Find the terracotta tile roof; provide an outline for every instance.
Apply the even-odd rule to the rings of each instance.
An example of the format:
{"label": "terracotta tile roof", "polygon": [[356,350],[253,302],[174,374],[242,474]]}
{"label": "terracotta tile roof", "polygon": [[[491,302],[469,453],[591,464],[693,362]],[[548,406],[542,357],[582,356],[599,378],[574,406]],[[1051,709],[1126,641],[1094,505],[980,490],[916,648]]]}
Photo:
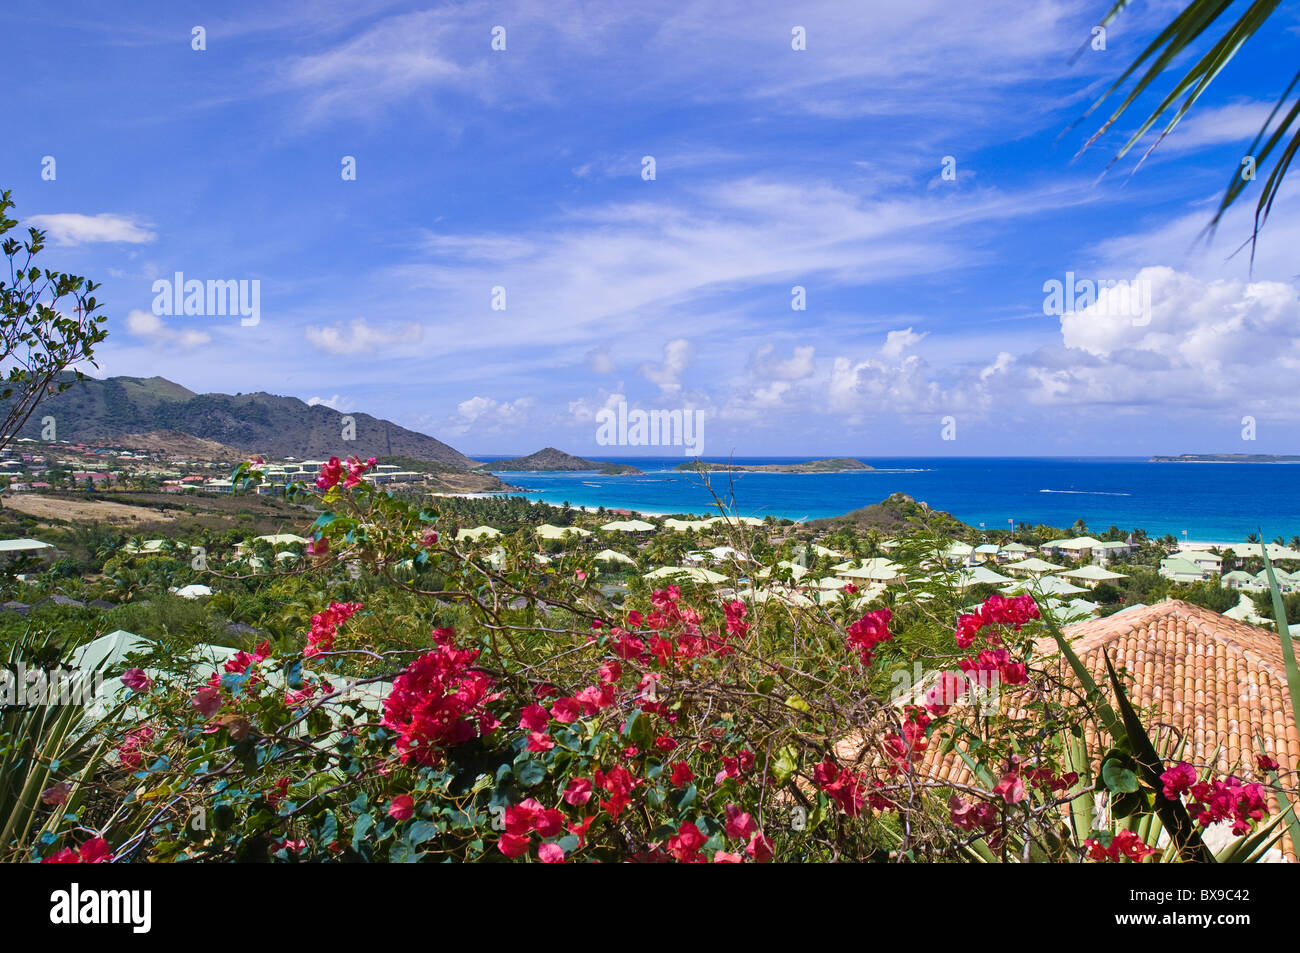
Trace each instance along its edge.
{"label": "terracotta tile roof", "polygon": [[[1264,781],[1256,767],[1257,737],[1285,771],[1295,771],[1300,760],[1300,740],[1292,713],[1279,635],[1179,600],[1167,600],[1157,604],[1067,626],[1062,631],[1112,704],[1103,652],[1108,654],[1158,747],[1162,736],[1185,743],[1179,758],[1200,766],[1214,760],[1217,773]],[[940,782],[969,783],[973,778],[965,763],[955,754],[940,755],[939,745],[931,744],[917,772]],[[1058,654],[1054,640],[1047,638],[1036,643],[1040,657]],[[1004,691],[1003,712],[1015,718],[1024,712]],[[1289,836],[1279,844],[1289,860],[1297,857]],[[1067,662],[1061,658],[1061,677],[1068,683],[1075,682]],[[1270,797],[1271,810],[1278,811],[1276,800]]]}
{"label": "terracotta tile roof", "polygon": [[[1103,649],[1118,669],[1126,669],[1124,681],[1135,709],[1152,709],[1155,719],[1179,732],[1186,742],[1183,759],[1206,764],[1217,751],[1218,770],[1243,777],[1255,774],[1256,737],[1262,738],[1264,749],[1289,769],[1300,760],[1300,741],[1292,713],[1279,635],[1182,601],[1168,600],[1155,605],[1065,627],[1063,632],[1099,684],[1106,683]],[[1051,639],[1038,643],[1041,652],[1055,651]]]}

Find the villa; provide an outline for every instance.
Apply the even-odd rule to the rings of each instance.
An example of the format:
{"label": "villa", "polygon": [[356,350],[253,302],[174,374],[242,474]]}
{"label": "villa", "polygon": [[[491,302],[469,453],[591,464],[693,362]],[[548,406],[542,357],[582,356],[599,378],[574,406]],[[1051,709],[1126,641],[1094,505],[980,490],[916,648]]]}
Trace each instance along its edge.
{"label": "villa", "polygon": [[1160,563],[1159,574],[1172,581],[1179,583],[1190,583],[1208,579],[1213,571],[1191,562],[1180,556],[1172,556],[1162,559]]}

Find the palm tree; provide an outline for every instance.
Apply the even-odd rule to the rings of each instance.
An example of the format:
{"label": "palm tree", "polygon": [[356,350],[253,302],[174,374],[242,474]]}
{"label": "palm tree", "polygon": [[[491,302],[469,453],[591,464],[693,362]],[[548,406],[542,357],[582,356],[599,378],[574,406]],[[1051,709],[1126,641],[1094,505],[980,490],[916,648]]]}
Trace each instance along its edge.
{"label": "palm tree", "polygon": [[[1112,164],[1130,151],[1159,121],[1166,121],[1154,143],[1146,150],[1139,165],[1177,125],[1246,42],[1261,29],[1280,4],[1275,0],[1252,0],[1232,25],[1223,29],[1209,49],[1195,60],[1131,135],[1112,160]],[[1208,41],[1216,23],[1232,4],[1232,0],[1191,0],[1084,115],[1088,117],[1149,63],[1124,98],[1080,151],[1088,148],[1113,125],[1140,96],[1173,67],[1173,62],[1205,36]],[[1251,237],[1252,261],[1256,242],[1291,163],[1300,147],[1300,95],[1282,112],[1300,81],[1299,70],[1284,90],[1246,153],[1259,172],[1286,137],[1290,135],[1274,164],[1256,204],[1254,226]],[[1227,188],[1206,231],[1213,230],[1255,177],[1244,175],[1242,165],[1234,165]],[[1099,25],[1106,28],[1131,1],[1117,0]],[[1283,118],[1269,131],[1280,113]]]}

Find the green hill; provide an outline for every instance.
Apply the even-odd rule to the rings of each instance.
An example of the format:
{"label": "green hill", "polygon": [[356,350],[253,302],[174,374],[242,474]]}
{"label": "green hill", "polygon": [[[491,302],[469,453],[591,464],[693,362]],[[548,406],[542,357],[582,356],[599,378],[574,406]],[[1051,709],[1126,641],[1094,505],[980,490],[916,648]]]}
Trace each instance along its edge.
{"label": "green hill", "polygon": [[479,464],[435,438],[364,413],[354,412],[355,440],[343,440],[343,414],[323,405],[309,405],[300,399],[261,392],[246,394],[197,394],[165,378],[112,377],[101,380],[91,379],[43,400],[19,436],[41,438],[41,418],[54,416],[59,440],[93,443],[135,434],[172,430],[274,458],[322,458],[332,456],[401,456],[436,462],[467,470]]}

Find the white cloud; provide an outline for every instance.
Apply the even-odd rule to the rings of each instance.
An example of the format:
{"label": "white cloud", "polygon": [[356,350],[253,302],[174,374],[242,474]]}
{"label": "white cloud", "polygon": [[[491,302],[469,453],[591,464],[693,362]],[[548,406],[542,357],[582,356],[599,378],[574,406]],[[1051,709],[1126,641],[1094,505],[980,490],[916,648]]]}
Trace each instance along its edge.
{"label": "white cloud", "polygon": [[598,412],[602,410],[616,411],[620,403],[626,402],[627,397],[621,390],[609,391],[602,389],[599,393],[599,398],[593,399],[584,397],[568,402],[568,410],[575,420],[582,423],[594,422]]}
{"label": "white cloud", "polygon": [[190,329],[178,331],[165,324],[161,318],[149,312],[137,309],[129,312],[126,318],[127,331],[134,336],[146,339],[150,345],[155,347],[176,346],[188,350],[209,344],[212,340],[210,335],[206,332]]}
{"label": "white cloud", "polygon": [[811,376],[814,371],[814,346],[795,346],[791,358],[783,360],[772,357],[775,350],[774,345],[766,344],[761,347],[755,355],[752,365],[753,371],[758,377],[768,380],[791,381],[800,380]]}
{"label": "white cloud", "polygon": [[494,434],[519,430],[527,424],[530,410],[536,403],[535,397],[525,396],[509,401],[500,401],[479,395],[458,403],[457,414],[447,422],[445,429],[453,434],[464,434],[472,431],[477,436],[483,434]]}
{"label": "white cloud", "polygon": [[894,330],[887,333],[885,344],[881,348],[881,355],[890,358],[898,358],[907,349],[915,346],[926,336],[926,332],[918,333],[914,332],[912,326],[902,330]]}
{"label": "white cloud", "polygon": [[324,398],[317,396],[310,397],[306,402],[309,406],[323,405],[341,413],[346,413],[352,406],[350,400],[337,393],[328,398]]}
{"label": "white cloud", "polygon": [[156,234],[130,218],[106,213],[92,216],[75,213],[56,213],[32,216],[29,220],[30,225],[46,231],[55,244],[67,246],[91,243],[119,243],[142,244],[154,241]]}
{"label": "white cloud", "polygon": [[681,374],[689,363],[691,350],[689,342],[684,339],[674,339],[664,345],[662,362],[658,364],[647,362],[640,366],[639,371],[645,378],[658,386],[663,393],[675,393],[681,390]]}
{"label": "white cloud", "polygon": [[338,355],[369,353],[399,345],[413,345],[419,343],[423,336],[423,330],[419,325],[413,324],[387,329],[370,325],[364,318],[356,318],[348,326],[338,325],[323,327],[308,326],[304,330],[304,335],[311,344],[323,352]]}

